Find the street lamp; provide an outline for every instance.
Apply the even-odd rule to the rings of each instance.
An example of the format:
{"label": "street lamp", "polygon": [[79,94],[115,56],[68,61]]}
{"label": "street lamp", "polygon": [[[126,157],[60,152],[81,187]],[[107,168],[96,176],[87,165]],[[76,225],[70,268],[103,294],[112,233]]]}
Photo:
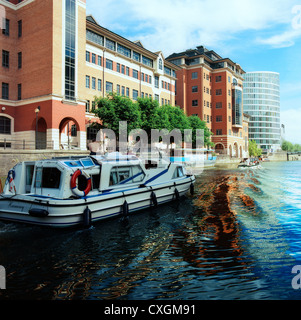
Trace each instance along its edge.
{"label": "street lamp", "polygon": [[38,149],[38,115],[40,111],[40,106],[39,106],[35,109],[36,119],[36,126],[35,137],[35,141],[36,149]]}

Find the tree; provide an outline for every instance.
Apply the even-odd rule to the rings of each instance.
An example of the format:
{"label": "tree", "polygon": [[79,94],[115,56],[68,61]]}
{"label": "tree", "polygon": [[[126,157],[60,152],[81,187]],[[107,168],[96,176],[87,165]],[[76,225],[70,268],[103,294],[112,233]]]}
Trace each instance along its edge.
{"label": "tree", "polygon": [[193,142],[195,146],[196,134],[196,129],[204,129],[204,142],[205,146],[214,146],[214,143],[210,142],[211,131],[207,128],[206,123],[196,116],[192,116],[188,117],[181,108],[168,105],[162,106],[155,100],[147,98],[138,98],[137,102],[133,102],[131,99],[119,95],[115,93],[109,93],[106,98],[95,98],[95,105],[98,107],[93,111],[97,117],[98,116],[102,123],[98,128],[106,128],[114,131],[118,140],[119,126],[119,121],[127,121],[127,133],[135,129],[141,129],[145,130],[150,140],[151,136],[151,130],[156,129],[160,130],[165,129],[170,132],[174,129],[179,129],[184,137],[184,129],[192,129],[193,138]]}
{"label": "tree", "polygon": [[250,141],[249,142],[249,154],[252,158],[252,156],[257,157],[261,156],[262,155],[262,151],[261,148],[257,147],[257,143],[253,140],[252,140]]}
{"label": "tree", "polygon": [[283,141],[283,142],[281,147],[283,151],[292,152],[296,152],[301,151],[301,145],[299,144],[294,144],[288,141]]}
{"label": "tree", "polygon": [[140,128],[142,123],[140,111],[137,103],[133,103],[132,100],[127,97],[122,97],[114,93],[109,93],[106,98],[96,98],[95,100],[97,107],[93,112],[101,119],[103,128],[112,129],[115,133],[118,140],[119,126],[119,121],[127,121],[127,133],[129,134],[130,131],[137,128]]}
{"label": "tree", "polygon": [[214,147],[214,143],[210,140],[210,138],[213,134],[207,127],[205,121],[203,121],[197,116],[189,116],[188,119],[190,126],[192,130],[192,142],[194,147],[196,143],[196,130],[199,129],[204,130],[204,146]]}

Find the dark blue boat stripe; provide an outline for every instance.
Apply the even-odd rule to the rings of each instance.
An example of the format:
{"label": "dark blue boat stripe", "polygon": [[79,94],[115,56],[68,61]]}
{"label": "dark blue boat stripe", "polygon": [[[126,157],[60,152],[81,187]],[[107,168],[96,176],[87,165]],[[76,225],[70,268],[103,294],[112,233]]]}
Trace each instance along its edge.
{"label": "dark blue boat stripe", "polygon": [[165,170],[155,176],[148,180],[144,183],[145,185],[155,180],[164,174],[168,172],[168,169]]}

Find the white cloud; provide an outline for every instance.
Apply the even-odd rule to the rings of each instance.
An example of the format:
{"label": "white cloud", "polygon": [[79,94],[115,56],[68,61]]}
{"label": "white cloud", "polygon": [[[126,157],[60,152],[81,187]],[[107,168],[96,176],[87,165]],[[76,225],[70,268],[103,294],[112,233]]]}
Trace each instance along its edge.
{"label": "white cloud", "polygon": [[[134,40],[140,39],[147,48],[153,51],[161,50],[167,55],[171,53],[195,47],[202,44],[208,47],[220,48],[225,41],[231,39],[240,32],[250,30],[260,30],[281,24],[290,24],[293,17],[292,10],[294,0],[230,0],[226,1],[222,0],[139,0],[104,0],[99,5],[99,0],[87,0],[88,12],[92,13],[101,25]],[[270,39],[271,44],[280,40]]]}
{"label": "white cloud", "polygon": [[266,39],[260,38],[257,39],[258,43],[265,44],[269,45],[275,48],[280,48],[289,47],[295,44],[296,39],[301,37],[301,29],[292,29],[279,34],[275,35]]}

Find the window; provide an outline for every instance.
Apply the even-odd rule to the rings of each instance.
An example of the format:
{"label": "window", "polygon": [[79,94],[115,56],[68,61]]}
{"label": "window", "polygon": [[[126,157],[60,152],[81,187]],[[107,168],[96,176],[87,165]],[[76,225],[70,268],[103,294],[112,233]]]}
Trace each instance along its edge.
{"label": "window", "polygon": [[121,85],[117,84],[117,94],[120,95],[120,86]]}
{"label": "window", "polygon": [[98,91],[102,91],[102,80],[100,79],[98,79]]}
{"label": "window", "polygon": [[216,109],[218,109],[222,108],[222,102],[217,102],[216,105]]}
{"label": "window", "polygon": [[192,72],[192,79],[198,79],[198,72]]}
{"label": "window", "polygon": [[142,56],[142,62],[143,64],[152,68],[153,66],[153,60],[150,59],[144,56]]}
{"label": "window", "polygon": [[87,100],[86,105],[86,112],[90,112],[90,100]]}
{"label": "window", "polygon": [[77,137],[77,128],[75,124],[71,126],[71,136],[73,137]]}
{"label": "window", "polygon": [[121,73],[120,72],[120,63],[117,63],[117,72]]}
{"label": "window", "polygon": [[159,60],[159,69],[162,70],[163,70],[163,63],[161,57]]}
{"label": "window", "polygon": [[0,134],[11,134],[11,121],[10,119],[6,117],[0,116]]}
{"label": "window", "polygon": [[103,46],[104,40],[103,36],[101,36],[97,34],[96,33],[89,30],[86,31],[86,36],[87,40],[91,41],[102,46]]}
{"label": "window", "polygon": [[113,91],[113,83],[109,82],[106,82],[106,93],[114,92]]}
{"label": "window", "polygon": [[216,131],[216,135],[222,135],[222,129],[217,129]]}
{"label": "window", "polygon": [[128,87],[126,89],[126,96],[129,97],[129,93],[130,91]]}
{"label": "window", "polygon": [[22,67],[22,52],[19,52],[18,55],[18,69],[21,69]]}
{"label": "window", "polygon": [[18,36],[19,38],[22,37],[22,20],[19,20],[18,23]]}
{"label": "window", "polygon": [[222,81],[222,77],[220,76],[216,76],[215,80],[217,81],[215,82],[221,82]]}
{"label": "window", "polygon": [[36,171],[35,183],[35,187],[40,188],[58,189],[60,185],[61,176],[61,172],[59,169],[55,168],[47,168],[43,167],[45,168],[37,168]]}
{"label": "window", "polygon": [[157,76],[155,76],[155,88],[159,88],[159,77]]}
{"label": "window", "polygon": [[222,115],[218,115],[217,117],[216,115],[216,122],[222,122]]}
{"label": "window", "polygon": [[10,20],[6,19],[4,19],[3,24],[3,28],[2,33],[7,36],[9,36],[10,30]]}
{"label": "window", "polygon": [[131,57],[131,50],[128,48],[119,44],[117,46],[117,52],[129,58]]}
{"label": "window", "polygon": [[106,68],[112,70],[113,70],[113,61],[112,61],[108,59],[106,59]]}
{"label": "window", "polygon": [[133,89],[133,100],[137,100],[138,96],[138,90]]}
{"label": "window", "polygon": [[192,92],[198,92],[198,86],[193,86],[192,88]]}
{"label": "window", "polygon": [[138,53],[134,51],[133,52],[133,60],[134,60],[138,62],[140,62],[141,58],[141,55]]}
{"label": "window", "polygon": [[102,60],[101,56],[98,56],[98,66],[102,66]]}
{"label": "window", "polygon": [[8,68],[9,68],[9,52],[5,50],[2,50],[2,66]]}
{"label": "window", "polygon": [[22,84],[18,84],[18,100],[21,100],[22,98]]}
{"label": "window", "polygon": [[106,48],[107,48],[114,51],[116,50],[116,43],[113,41],[109,39],[106,39]]}
{"label": "window", "polygon": [[222,95],[222,89],[218,89],[217,88],[216,93],[217,96]]}
{"label": "window", "polygon": [[125,74],[125,66],[123,64],[121,67],[121,73],[124,74]]}
{"label": "window", "polygon": [[88,51],[86,51],[86,62],[90,62],[90,52]]}
{"label": "window", "polygon": [[92,63],[95,64],[96,64],[96,54],[92,53]]}
{"label": "window", "polygon": [[76,0],[65,0],[66,5],[65,20],[66,21],[65,26],[65,98],[68,100],[75,100],[75,94],[76,96],[75,87],[75,81],[76,83],[75,74],[75,68],[76,60],[75,62],[76,50],[76,22],[75,24],[76,18]]}
{"label": "window", "polygon": [[129,67],[126,67],[126,75],[129,76]]}
{"label": "window", "polygon": [[137,70],[133,70],[133,78],[138,79],[138,71]]}
{"label": "window", "polygon": [[92,77],[92,89],[95,90],[96,88],[96,78],[94,77]]}
{"label": "window", "polygon": [[86,88],[90,88],[90,76],[86,76]]}
{"label": "window", "polygon": [[129,166],[131,167],[124,166],[120,166],[118,167],[113,167],[110,174],[110,180],[109,185],[111,186],[116,185],[120,185],[134,183],[138,183],[144,180],[145,175],[141,167],[139,166]]}
{"label": "window", "polygon": [[192,106],[198,106],[198,100],[192,100]]}
{"label": "window", "polygon": [[7,83],[2,83],[2,99],[8,100],[9,98],[9,84]]}
{"label": "window", "polygon": [[183,177],[184,175],[183,168],[181,167],[177,167],[174,172],[172,179],[177,179],[175,178]]}

